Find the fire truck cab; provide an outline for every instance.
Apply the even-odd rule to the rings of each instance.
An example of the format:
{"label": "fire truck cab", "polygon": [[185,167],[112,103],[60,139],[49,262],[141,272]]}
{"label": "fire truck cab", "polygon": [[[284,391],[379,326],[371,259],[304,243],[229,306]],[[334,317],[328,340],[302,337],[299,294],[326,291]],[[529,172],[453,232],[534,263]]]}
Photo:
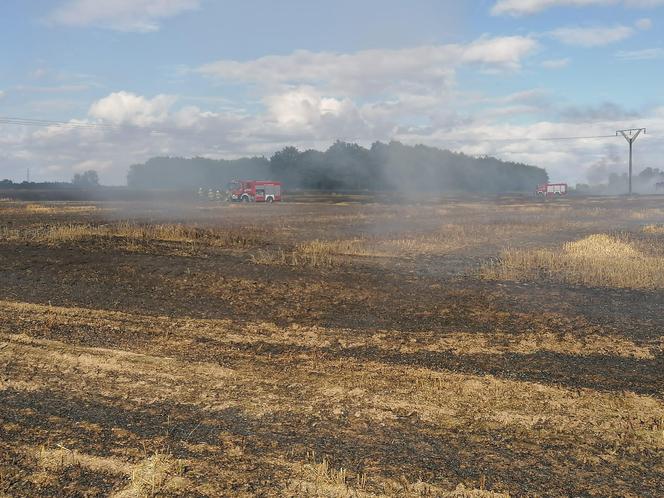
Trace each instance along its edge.
{"label": "fire truck cab", "polygon": [[227,190],[229,200],[233,202],[267,202],[265,203],[279,202],[282,200],[281,189],[282,185],[281,182],[271,181],[241,180],[234,180],[228,184]]}
{"label": "fire truck cab", "polygon": [[536,190],[536,194],[543,197],[567,195],[567,183],[545,183],[547,184],[538,185]]}

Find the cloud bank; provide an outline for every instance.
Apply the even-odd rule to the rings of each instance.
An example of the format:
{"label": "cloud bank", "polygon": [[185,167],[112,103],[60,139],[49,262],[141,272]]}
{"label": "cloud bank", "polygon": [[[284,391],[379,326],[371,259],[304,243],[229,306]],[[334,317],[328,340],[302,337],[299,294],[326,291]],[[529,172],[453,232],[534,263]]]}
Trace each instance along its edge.
{"label": "cloud bank", "polygon": [[49,22],[58,25],[78,27],[95,27],[111,29],[120,31],[145,32],[157,31],[160,27],[159,22],[164,19],[175,16],[189,10],[197,9],[200,4],[199,0],[70,0],[51,12],[48,18]]}
{"label": "cloud bank", "polygon": [[[647,125],[650,132],[664,134],[664,109],[655,108],[643,113],[625,110],[610,102],[588,107],[562,107],[544,88],[525,88],[508,95],[492,96],[468,90],[457,80],[467,74],[491,81],[519,77],[524,69],[558,71],[571,64],[570,58],[539,59],[543,44],[553,38],[566,43],[591,47],[631,36],[636,29],[648,29],[651,24],[642,19],[635,26],[564,27],[542,36],[484,36],[468,43],[431,44],[399,49],[379,49],[343,52],[301,50],[245,60],[221,59],[194,68],[189,74],[202,75],[223,91],[225,84],[242,88],[247,94],[236,99],[237,107],[205,109],[212,102],[196,101],[202,107],[185,105],[193,100],[178,95],[162,94],[143,95],[125,87],[97,97],[74,123],[97,126],[79,128],[55,126],[35,128],[0,125],[0,153],[9,175],[19,180],[28,163],[37,179],[67,179],[83,169],[98,169],[103,183],[123,184],[128,166],[158,155],[232,158],[248,155],[270,155],[286,145],[323,149],[338,139],[369,145],[372,141],[398,140],[408,144],[422,143],[478,155],[488,155],[546,167],[554,180],[586,181],[586,171],[597,170],[596,166],[621,168],[620,156],[624,145],[617,139],[566,141],[532,140],[538,138],[613,134],[616,128]],[[159,20],[198,6],[198,1],[119,1],[103,8],[100,3],[77,0],[64,4],[61,22],[145,31],[158,28]],[[637,165],[657,167],[656,156],[664,154],[664,147],[651,141],[649,156],[638,156]],[[624,59],[655,58],[658,52],[618,52],[615,56]]]}
{"label": "cloud bank", "polygon": [[651,8],[664,5],[664,0],[498,0],[491,9],[492,15],[506,15],[521,16],[537,14],[546,10],[557,7],[578,7],[611,6],[622,5],[627,8]]}

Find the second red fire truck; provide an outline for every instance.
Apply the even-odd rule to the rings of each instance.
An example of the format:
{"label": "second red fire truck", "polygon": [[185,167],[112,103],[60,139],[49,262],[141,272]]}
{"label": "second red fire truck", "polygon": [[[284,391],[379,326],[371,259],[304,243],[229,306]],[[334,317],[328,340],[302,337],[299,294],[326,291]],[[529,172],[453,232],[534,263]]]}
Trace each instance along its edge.
{"label": "second red fire truck", "polygon": [[547,184],[538,185],[536,191],[536,195],[544,197],[556,196],[567,195],[567,187],[568,187],[566,183],[545,183]]}

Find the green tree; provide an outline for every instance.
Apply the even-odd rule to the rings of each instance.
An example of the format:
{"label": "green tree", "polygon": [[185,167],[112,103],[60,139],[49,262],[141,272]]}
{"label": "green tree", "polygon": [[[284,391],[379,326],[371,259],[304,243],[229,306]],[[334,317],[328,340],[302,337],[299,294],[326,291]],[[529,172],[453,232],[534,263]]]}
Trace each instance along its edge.
{"label": "green tree", "polygon": [[273,179],[281,181],[287,184],[291,187],[298,187],[302,186],[301,171],[302,167],[301,163],[302,155],[296,147],[292,146],[288,146],[283,149],[275,153],[270,159],[270,169]]}
{"label": "green tree", "polygon": [[98,173],[94,170],[88,170],[82,173],[76,173],[72,180],[72,184],[77,186],[86,187],[94,187],[99,185],[99,180]]}

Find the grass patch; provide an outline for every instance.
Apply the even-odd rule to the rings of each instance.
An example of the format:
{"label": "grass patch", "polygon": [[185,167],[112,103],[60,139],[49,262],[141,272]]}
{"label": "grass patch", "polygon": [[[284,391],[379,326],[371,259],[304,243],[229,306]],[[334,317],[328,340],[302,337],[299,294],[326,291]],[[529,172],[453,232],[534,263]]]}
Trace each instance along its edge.
{"label": "grass patch", "polygon": [[650,224],[652,225],[647,225],[643,227],[643,232],[649,234],[664,234],[664,224]]}
{"label": "grass patch", "polygon": [[479,489],[469,488],[460,483],[454,490],[447,491],[437,486],[421,481],[411,482],[404,476],[399,480],[386,480],[377,485],[374,479],[369,480],[366,474],[356,474],[352,479],[346,469],[333,467],[325,457],[319,464],[315,461],[303,465],[299,473],[298,478],[291,481],[288,490],[294,496],[336,498],[385,498],[399,496],[418,498],[507,498],[508,495],[484,489],[484,477],[482,477]]}
{"label": "grass patch", "polygon": [[184,473],[184,463],[180,460],[174,458],[171,454],[167,453],[155,452],[154,454],[136,465],[131,475],[131,484],[127,489],[117,495],[117,498],[142,497],[150,497],[159,496],[169,492],[185,491],[188,487],[187,480],[182,477]]}
{"label": "grass patch", "polygon": [[159,496],[174,493],[179,495],[191,489],[191,483],[184,477],[185,471],[185,463],[181,460],[175,458],[168,452],[156,452],[135,464],[130,464],[114,458],[94,456],[69,449],[61,445],[56,445],[55,449],[42,445],[36,455],[37,466],[43,477],[56,474],[70,467],[81,467],[96,472],[103,472],[118,475],[125,475],[129,477],[129,485],[112,496],[116,498],[143,498]]}
{"label": "grass patch", "polygon": [[640,289],[664,289],[664,257],[652,255],[644,243],[639,243],[625,236],[614,236],[603,234],[594,234],[577,241],[565,243],[560,251],[546,249],[528,250],[514,249],[503,251],[498,259],[484,267],[482,273],[487,278],[492,279],[526,281],[546,279],[591,286]]}
{"label": "grass patch", "polygon": [[[350,263],[352,258],[396,258],[413,259],[424,256],[444,256],[457,251],[481,247],[505,247],[509,241],[516,237],[531,233],[533,229],[531,224],[519,223],[495,223],[484,225],[473,223],[448,224],[444,224],[429,232],[390,232],[347,239],[338,239],[330,240],[316,239],[298,243],[290,249],[274,251],[260,250],[251,255],[251,261],[257,264],[273,265],[304,266],[319,268],[340,266]],[[544,225],[540,223],[537,230],[560,230],[559,226],[555,224]]]}
{"label": "grass patch", "polygon": [[129,222],[98,225],[86,224],[41,225],[15,229],[0,226],[0,238],[9,241],[20,241],[38,243],[43,243],[54,246],[89,240],[101,240],[122,239],[127,242],[139,243],[156,242],[171,242],[222,247],[235,247],[240,248],[262,244],[261,232],[256,230],[220,229],[204,228],[191,225],[177,224],[140,224]]}
{"label": "grass patch", "polygon": [[361,248],[360,241],[353,240],[349,241],[328,241],[314,240],[297,244],[290,250],[268,251],[264,250],[260,250],[251,255],[251,261],[256,264],[273,265],[304,266],[316,268],[332,267],[343,263],[343,256],[370,256],[370,254]]}
{"label": "grass patch", "polygon": [[25,204],[25,212],[33,214],[68,214],[92,212],[97,210],[97,207],[93,205],[52,205],[33,203]]}

